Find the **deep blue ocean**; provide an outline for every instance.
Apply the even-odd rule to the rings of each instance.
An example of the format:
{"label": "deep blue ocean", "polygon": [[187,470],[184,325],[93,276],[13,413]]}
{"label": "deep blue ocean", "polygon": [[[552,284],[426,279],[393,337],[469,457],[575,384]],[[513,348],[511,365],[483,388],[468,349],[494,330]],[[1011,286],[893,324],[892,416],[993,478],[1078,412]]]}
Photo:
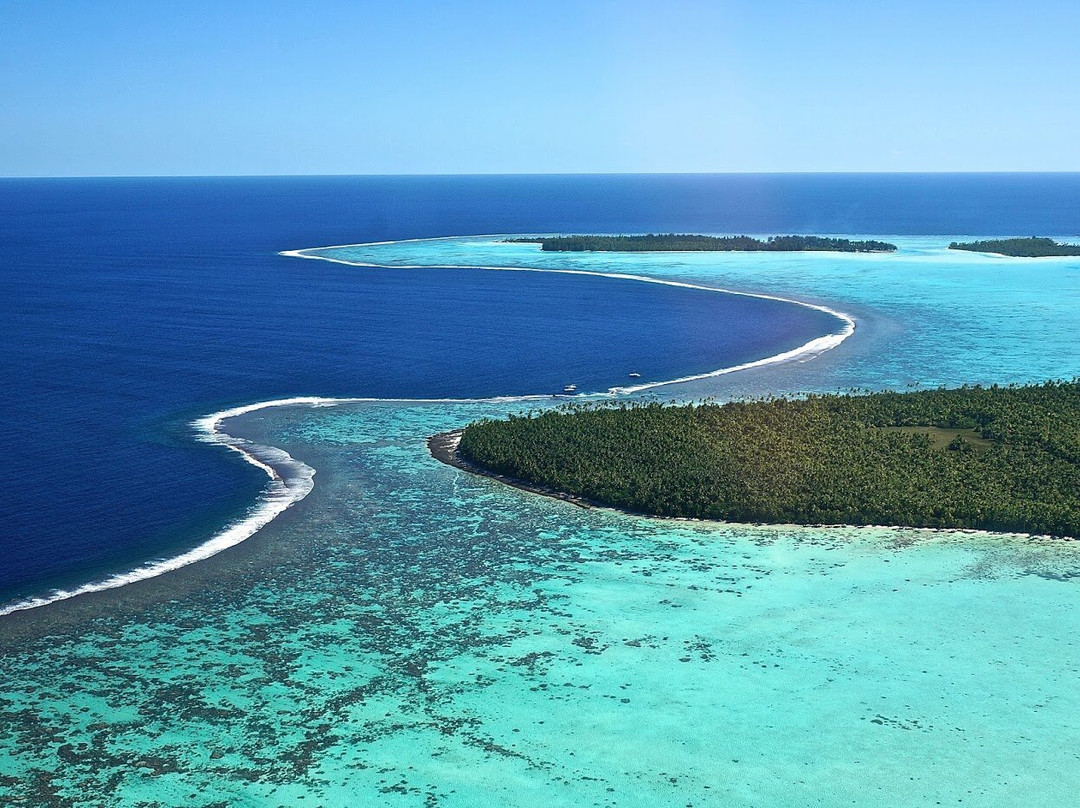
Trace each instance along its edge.
{"label": "deep blue ocean", "polygon": [[753,175],[0,180],[0,436],[7,460],[0,466],[0,602],[80,582],[198,543],[250,505],[266,478],[233,455],[195,442],[190,421],[226,406],[291,396],[468,397],[554,392],[569,382],[591,391],[626,382],[628,369],[669,378],[725,366],[806,341],[822,324],[756,299],[719,300],[668,287],[545,274],[480,272],[465,269],[371,270],[281,257],[279,251],[324,245],[467,234],[574,232],[651,232],[876,234],[1073,235],[1080,233],[1080,175]]}

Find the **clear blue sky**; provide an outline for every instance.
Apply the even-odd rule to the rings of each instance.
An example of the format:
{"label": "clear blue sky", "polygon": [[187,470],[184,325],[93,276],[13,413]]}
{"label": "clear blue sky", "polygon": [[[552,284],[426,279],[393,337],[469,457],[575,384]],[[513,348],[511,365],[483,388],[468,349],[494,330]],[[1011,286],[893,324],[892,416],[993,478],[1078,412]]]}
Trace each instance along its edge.
{"label": "clear blue sky", "polygon": [[819,171],[1080,170],[1080,4],[1073,2],[919,2],[748,0],[741,2],[410,2],[69,2],[0,0],[0,176],[87,175]]}

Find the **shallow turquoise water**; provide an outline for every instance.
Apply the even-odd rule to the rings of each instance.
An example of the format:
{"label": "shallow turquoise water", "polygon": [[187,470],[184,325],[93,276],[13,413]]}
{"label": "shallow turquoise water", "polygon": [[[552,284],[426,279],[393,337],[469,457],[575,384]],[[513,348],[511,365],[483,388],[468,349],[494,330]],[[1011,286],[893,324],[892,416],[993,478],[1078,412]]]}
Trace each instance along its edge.
{"label": "shallow turquoise water", "polygon": [[[497,237],[404,242],[315,252],[329,258],[398,266],[474,265],[572,269],[625,273],[791,297],[832,306],[855,316],[865,326],[864,333],[824,361],[816,360],[793,374],[790,368],[760,378],[765,390],[789,389],[792,381],[809,389],[956,385],[963,383],[1035,382],[1080,373],[1080,341],[1075,338],[1080,322],[1080,258],[1018,259],[946,250],[948,242],[971,237],[899,237],[876,236],[900,246],[897,254],[625,253],[544,253],[535,245],[501,243]],[[690,396],[711,391],[709,386],[672,390],[671,395]],[[729,393],[733,382],[723,379],[716,392]],[[754,387],[760,379],[747,378],[740,383]]]}
{"label": "shallow turquoise water", "polygon": [[[0,668],[0,801],[28,804],[207,805],[787,805],[1066,804],[1080,787],[1080,701],[1079,543],[1013,537],[907,530],[730,526],[642,519],[543,499],[443,466],[429,458],[423,439],[432,433],[536,403],[371,403],[258,411],[229,422],[229,431],[281,447],[318,469],[315,492],[246,544],[179,573],[5,623]],[[861,328],[839,348],[815,359],[656,391],[662,397],[968,381],[1024,381],[1077,373],[1078,262],[1018,262],[937,253],[934,240],[906,240],[900,256],[628,256],[617,269],[816,299],[857,315]],[[429,242],[432,263],[447,263],[447,242]],[[501,257],[507,246],[461,246]]]}

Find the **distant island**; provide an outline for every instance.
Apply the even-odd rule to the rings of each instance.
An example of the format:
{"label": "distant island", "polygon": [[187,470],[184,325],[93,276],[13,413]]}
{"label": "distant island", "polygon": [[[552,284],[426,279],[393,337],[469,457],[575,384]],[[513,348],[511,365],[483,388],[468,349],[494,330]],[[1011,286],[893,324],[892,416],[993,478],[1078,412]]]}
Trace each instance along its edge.
{"label": "distant island", "polygon": [[1041,257],[1064,256],[1080,256],[1080,244],[1063,244],[1046,237],[1028,237],[978,241],[965,243],[953,242],[949,244],[949,249],[1000,254],[1011,257]]}
{"label": "distant island", "polygon": [[720,237],[686,234],[651,234],[647,235],[582,235],[516,238],[506,239],[503,243],[540,243],[542,251],[585,252],[706,251],[786,252],[793,251],[875,252],[892,252],[897,250],[896,245],[873,240],[853,241],[848,239],[793,235],[770,237],[764,240],[743,235]]}
{"label": "distant island", "polygon": [[1019,387],[978,387],[861,395],[813,395],[806,398],[679,406],[654,404],[575,405],[503,420],[484,420],[468,425],[462,432],[434,437],[429,445],[439,459],[545,494],[652,515],[759,523],[883,525],[1005,531],[1080,537],[1080,380]]}

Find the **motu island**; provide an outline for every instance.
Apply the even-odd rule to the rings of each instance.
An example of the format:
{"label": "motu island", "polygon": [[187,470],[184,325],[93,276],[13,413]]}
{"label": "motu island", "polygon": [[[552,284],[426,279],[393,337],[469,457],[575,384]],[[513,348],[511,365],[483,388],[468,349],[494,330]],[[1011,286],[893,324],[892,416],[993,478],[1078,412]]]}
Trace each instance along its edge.
{"label": "motu island", "polygon": [[760,252],[819,251],[842,252],[894,252],[898,247],[889,243],[874,240],[854,241],[848,239],[795,235],[769,237],[763,240],[743,235],[721,237],[686,234],[651,234],[647,235],[579,235],[506,239],[506,243],[540,243],[542,251],[567,252],[601,251],[605,252],[686,251],[745,251]]}
{"label": "motu island", "polygon": [[1080,244],[1070,244],[1060,243],[1046,237],[1029,237],[978,241],[965,243],[951,242],[948,249],[998,254],[1010,257],[1043,257],[1080,256]]}
{"label": "motu island", "polygon": [[1080,537],[1080,381],[1017,387],[977,387],[863,395],[813,395],[806,398],[679,406],[654,404],[578,405],[496,421],[486,419],[465,427],[453,458],[441,457],[539,491],[646,514],[746,522],[875,525],[982,529]]}

